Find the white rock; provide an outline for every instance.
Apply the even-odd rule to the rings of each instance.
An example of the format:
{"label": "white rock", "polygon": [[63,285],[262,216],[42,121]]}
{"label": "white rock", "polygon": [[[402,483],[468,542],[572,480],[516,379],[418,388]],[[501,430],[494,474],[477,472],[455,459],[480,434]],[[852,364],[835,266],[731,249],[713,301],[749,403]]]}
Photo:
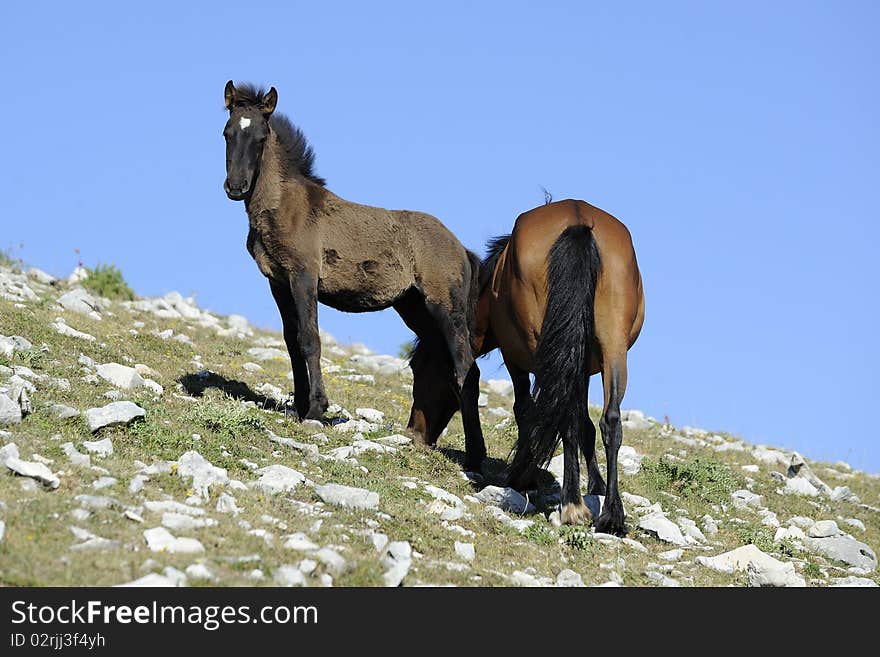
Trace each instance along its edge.
{"label": "white rock", "polygon": [[396,449],[390,446],[381,444],[376,442],[364,439],[359,439],[352,442],[351,446],[353,455],[358,456],[366,452],[383,453],[389,454],[392,453],[396,453]]}
{"label": "white rock", "polygon": [[726,573],[731,573],[735,571],[745,571],[750,563],[755,563],[759,568],[768,569],[783,569],[786,564],[763,552],[752,543],[713,557],[700,556],[696,558],[697,562],[713,570]]}
{"label": "white rock", "polygon": [[703,530],[706,534],[710,536],[714,536],[718,532],[718,528],[717,523],[711,516],[707,514],[701,519]]}
{"label": "white rock", "polygon": [[621,410],[621,418],[624,429],[637,430],[642,430],[650,428],[652,424],[641,411],[635,410]]}
{"label": "white rock", "polygon": [[[303,586],[306,584],[305,577],[298,567],[290,565],[284,565],[276,569],[273,575],[274,582],[279,586],[284,587]],[[260,572],[260,577],[256,579],[262,578],[262,572]]]}
{"label": "white rock", "polygon": [[4,538],[5,532],[5,522],[1,520],[0,521],[0,544],[2,544]]}
{"label": "white rock", "polygon": [[322,500],[326,503],[349,508],[368,509],[374,509],[378,507],[379,503],[379,495],[374,492],[359,488],[332,483],[322,485],[315,486],[315,491]]}
{"label": "white rock", "polygon": [[50,409],[58,419],[68,419],[77,417],[81,414],[77,409],[63,404],[53,404]]}
{"label": "white rock", "polygon": [[284,360],[288,359],[288,353],[276,348],[255,347],[247,350],[247,353],[258,361],[266,361],[279,359]]}
{"label": "white rock", "polygon": [[101,320],[101,316],[99,313],[101,309],[94,297],[85,290],[81,288],[76,288],[60,296],[57,301],[60,306],[69,311],[83,314],[95,320]]}
{"label": "white rock", "polygon": [[383,412],[370,408],[355,408],[356,415],[367,421],[372,423],[381,424],[384,420],[385,415]]}
{"label": "white rock", "polygon": [[557,575],[556,584],[559,587],[583,587],[585,586],[583,581],[581,575],[569,569],[564,569]]}
{"label": "white rock", "polygon": [[112,442],[108,437],[97,441],[83,441],[83,446],[88,452],[92,453],[101,458],[107,457],[113,454],[113,447]]}
{"label": "white rock", "polygon": [[299,485],[305,481],[305,476],[301,473],[289,467],[277,464],[275,464],[262,468],[256,472],[262,476],[253,484],[268,494],[272,495],[293,490]]}
{"label": "white rock", "polygon": [[96,342],[96,338],[90,334],[76,330],[68,326],[63,319],[59,317],[52,325],[56,332],[63,336],[76,338],[86,340],[92,342]]}
{"label": "white rock", "polygon": [[316,550],[320,547],[312,541],[302,532],[297,532],[287,537],[283,545],[285,549],[304,551],[309,551]]}
{"label": "white rock", "polygon": [[837,524],[834,520],[823,520],[815,522],[807,531],[806,536],[813,538],[824,538],[836,536],[842,534]]}
{"label": "white rock", "polygon": [[92,432],[95,432],[102,428],[126,425],[136,419],[145,417],[146,413],[144,409],[129,401],[120,401],[111,403],[99,408],[90,408],[85,413],[86,419]]}
{"label": "white rock", "polygon": [[118,480],[115,478],[107,476],[102,476],[92,483],[92,488],[99,490],[113,486],[117,484]]}
{"label": "white rock", "polygon": [[203,517],[195,517],[185,514],[173,512],[167,512],[162,515],[161,524],[167,528],[176,531],[188,531],[216,525],[216,521],[212,519]]}
{"label": "white rock", "polygon": [[341,433],[371,433],[379,430],[379,426],[363,420],[356,420],[352,419],[344,422],[333,425],[334,430]]}
{"label": "white rock", "polygon": [[431,485],[425,485],[424,490],[435,499],[446,503],[456,507],[464,508],[464,503],[459,497],[441,488]]}
{"label": "white rock", "polygon": [[478,406],[481,407],[487,407],[488,405],[488,396],[484,393],[480,393],[478,397]]}
{"label": "white rock", "polygon": [[862,568],[869,572],[873,572],[877,566],[877,557],[869,546],[846,535],[821,538],[813,538],[807,537],[804,542],[808,550],[834,560],[843,562],[856,567]]}
{"label": "white rock", "polygon": [[837,587],[878,587],[877,583],[870,579],[861,577],[850,576],[843,578],[833,578],[830,586]]}
{"label": "white rock", "polygon": [[495,506],[485,506],[485,513],[505,525],[513,528],[521,533],[534,524],[534,520],[518,519],[514,519],[509,516],[499,508]]}
{"label": "white rock", "polygon": [[640,518],[638,527],[662,540],[677,545],[684,545],[687,543],[678,525],[667,518],[661,513],[654,512]]}
{"label": "white rock", "polygon": [[750,491],[745,489],[740,489],[731,494],[731,497],[734,507],[738,509],[745,509],[749,507],[756,508],[754,509],[760,508],[763,496],[755,494]]}
{"label": "white rock", "polygon": [[413,555],[411,545],[406,541],[397,541],[388,544],[382,561],[388,569],[382,576],[386,587],[396,587],[400,585],[410,569]]}
{"label": "white rock", "polygon": [[510,380],[502,379],[493,379],[485,382],[486,385],[492,393],[504,396],[509,396],[513,395],[514,389],[513,384]]}
{"label": "white rock", "polygon": [[487,486],[473,497],[485,505],[497,507],[504,511],[507,511],[521,515],[534,513],[537,509],[525,497],[515,490],[509,487],[503,488],[496,486]]}
{"label": "white rock", "polygon": [[96,373],[115,387],[124,390],[133,390],[138,389],[144,386],[144,380],[135,368],[126,366],[113,362],[96,366]]}
{"label": "white rock", "polygon": [[642,456],[638,454],[634,448],[630,446],[620,446],[618,453],[618,465],[623,474],[631,476],[638,474],[641,468],[641,464]]}
{"label": "white rock", "polygon": [[5,459],[5,466],[17,474],[34,479],[39,482],[45,487],[51,489],[57,489],[60,484],[60,479],[45,465],[41,463],[24,461],[15,457],[10,457]]}
{"label": "white rock", "polygon": [[191,538],[178,538],[173,536],[168,530],[163,527],[156,527],[143,532],[144,537],[150,550],[154,552],[166,552],[174,554],[192,554],[204,552],[204,547],[198,540]]}
{"label": "white rock", "polygon": [[224,513],[228,513],[234,516],[239,514],[241,510],[237,505],[235,498],[227,493],[220,493],[216,507],[217,512]]}
{"label": "white rock", "polygon": [[856,528],[863,532],[867,530],[864,524],[861,520],[854,518],[848,518],[843,521],[848,525]]}
{"label": "white rock", "polygon": [[4,394],[0,393],[0,426],[7,426],[20,423],[22,419],[22,414],[20,405]]}
{"label": "white rock", "polygon": [[205,511],[200,508],[187,505],[171,500],[166,500],[162,501],[148,501],[144,502],[144,507],[148,510],[157,513],[163,513],[167,512],[180,513],[192,516],[201,516],[205,515]]}
{"label": "white rock", "polygon": [[806,479],[801,477],[795,477],[786,480],[784,487],[778,491],[781,494],[815,497],[819,495],[819,490]]}
{"label": "white rock", "polygon": [[143,489],[144,485],[150,479],[146,475],[138,474],[133,477],[129,484],[129,492],[133,494],[139,492]]}
{"label": "white rock", "polygon": [[662,552],[657,555],[660,558],[666,561],[677,561],[682,558],[683,553],[683,549],[674,549],[668,551]]}
{"label": "white rock", "polygon": [[228,480],[227,471],[212,464],[196,451],[187,451],[178,460],[178,468],[177,472],[180,477],[191,480],[193,489],[206,501],[209,497],[209,488],[213,485],[224,485]]}
{"label": "white rock", "polygon": [[807,537],[805,534],[799,527],[793,526],[785,528],[780,527],[776,532],[774,538],[774,542],[779,542],[790,539],[795,540],[801,540]]}
{"label": "white rock", "polygon": [[455,521],[464,517],[466,513],[463,507],[458,507],[450,505],[440,500],[434,500],[429,504],[427,509],[429,513],[435,514],[440,516],[441,520],[450,521]]}
{"label": "white rock", "polygon": [[214,581],[215,577],[205,564],[190,564],[185,570],[186,576],[197,580]]}
{"label": "white rock", "polygon": [[150,588],[165,587],[175,587],[179,586],[179,582],[174,579],[155,573],[151,573],[140,578],[123,584],[117,585],[119,587],[146,587]]}
{"label": "white rock", "polygon": [[793,564],[780,562],[779,566],[750,561],[746,568],[749,585],[753,587],[805,587],[806,583],[803,577],[796,573]]}
{"label": "white rock", "polygon": [[314,553],[315,558],[325,565],[328,571],[335,576],[339,576],[345,572],[348,566],[346,560],[336,551],[328,547],[324,547]]}
{"label": "white rock", "polygon": [[473,543],[466,543],[455,541],[454,546],[455,551],[458,556],[467,561],[472,561],[475,557],[475,549]]}
{"label": "white rock", "polygon": [[401,445],[407,445],[412,443],[412,439],[410,437],[399,434],[394,434],[392,435],[376,439],[376,441],[384,444],[400,446]]}

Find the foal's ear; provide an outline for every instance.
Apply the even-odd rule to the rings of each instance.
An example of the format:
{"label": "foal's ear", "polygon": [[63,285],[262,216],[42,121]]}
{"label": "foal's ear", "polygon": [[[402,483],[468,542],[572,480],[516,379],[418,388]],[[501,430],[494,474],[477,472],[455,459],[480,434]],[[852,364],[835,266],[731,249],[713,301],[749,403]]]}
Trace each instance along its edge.
{"label": "foal's ear", "polygon": [[273,113],[277,104],[278,95],[276,90],[273,85],[264,96],[261,103],[261,112],[267,117]]}
{"label": "foal's ear", "polygon": [[233,105],[236,91],[232,80],[229,80],[225,86],[224,93],[225,105],[226,109],[230,109]]}

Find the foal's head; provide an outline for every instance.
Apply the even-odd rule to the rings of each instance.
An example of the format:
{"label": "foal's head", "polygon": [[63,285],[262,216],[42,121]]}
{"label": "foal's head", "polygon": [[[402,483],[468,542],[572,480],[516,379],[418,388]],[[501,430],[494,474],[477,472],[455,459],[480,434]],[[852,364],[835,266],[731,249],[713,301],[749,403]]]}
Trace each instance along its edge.
{"label": "foal's head", "polygon": [[270,133],[269,120],[277,104],[277,92],[274,87],[264,93],[249,86],[237,89],[230,79],[225,86],[225,105],[230,115],[223,132],[226,142],[226,163],[227,175],[223,187],[231,200],[242,200],[247,197],[251,190],[257,175],[264,146]]}

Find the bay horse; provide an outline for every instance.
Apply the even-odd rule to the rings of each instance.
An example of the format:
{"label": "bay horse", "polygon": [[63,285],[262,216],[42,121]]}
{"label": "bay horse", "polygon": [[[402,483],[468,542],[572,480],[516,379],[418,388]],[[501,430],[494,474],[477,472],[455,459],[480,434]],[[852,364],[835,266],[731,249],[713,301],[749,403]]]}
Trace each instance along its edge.
{"label": "bay horse", "polygon": [[[476,399],[479,379],[467,378],[474,362],[471,340],[480,265],[479,257],[465,249],[450,231],[435,217],[421,212],[385,209],[352,203],[333,194],[314,170],[314,153],[300,129],[275,111],[279,95],[273,86],[268,92],[248,84],[236,87],[230,79],[223,92],[229,116],[223,132],[226,143],[226,176],[223,187],[230,199],[244,202],[249,224],[247,248],[268,283],[280,313],[294,377],[294,405],[299,418],[321,419],[328,405],[320,367],[321,348],[317,319],[317,302],[348,312],[378,311],[392,306],[420,339],[449,353],[448,366],[443,374],[458,398],[465,391]],[[465,412],[470,423],[479,416]]]}
{"label": "bay horse", "polygon": [[[581,200],[565,200],[549,203],[519,215],[511,233],[491,240],[481,271],[474,344],[478,357],[499,347],[514,386],[514,411],[519,433],[507,475],[509,485],[521,490],[531,487],[537,470],[548,463],[561,439],[564,458],[561,519],[566,525],[591,521],[591,514],[580,492],[579,448],[588,466],[588,493],[606,496],[603,510],[593,524],[598,532],[625,534],[625,516],[618,488],[617,454],[622,441],[620,406],[627,384],[627,351],[637,339],[643,325],[645,302],[641,278],[629,230],[615,217]],[[446,356],[419,343],[413,356],[413,404],[430,418],[427,436],[438,436],[458,407],[458,401],[435,374]],[[604,402],[600,425],[606,455],[608,486],[599,471],[595,451],[596,431],[587,411],[589,377],[597,372],[602,374]],[[483,442],[483,436],[467,436],[475,428],[469,424],[465,428],[468,446]],[[530,390],[529,372],[535,375],[534,387]]]}

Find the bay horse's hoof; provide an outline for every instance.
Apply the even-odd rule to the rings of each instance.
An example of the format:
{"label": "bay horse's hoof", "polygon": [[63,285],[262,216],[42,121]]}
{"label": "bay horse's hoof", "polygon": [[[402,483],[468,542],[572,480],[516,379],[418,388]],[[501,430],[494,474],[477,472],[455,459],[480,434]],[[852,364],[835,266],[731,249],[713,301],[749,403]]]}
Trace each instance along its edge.
{"label": "bay horse's hoof", "polygon": [[595,521],[594,526],[596,532],[606,533],[621,537],[625,536],[627,532],[623,516],[616,517],[612,514],[603,512]]}
{"label": "bay horse's hoof", "polygon": [[561,523],[570,525],[589,524],[592,520],[592,515],[588,507],[582,502],[580,503],[574,502],[563,505],[561,510],[560,517]]}

